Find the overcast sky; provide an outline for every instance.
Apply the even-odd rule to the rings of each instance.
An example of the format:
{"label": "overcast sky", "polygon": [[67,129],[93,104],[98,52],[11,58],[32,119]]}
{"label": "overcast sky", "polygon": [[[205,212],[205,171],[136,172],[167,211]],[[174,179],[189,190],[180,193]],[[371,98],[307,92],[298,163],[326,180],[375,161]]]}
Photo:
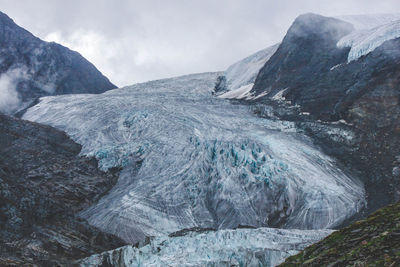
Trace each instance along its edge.
{"label": "overcast sky", "polygon": [[226,0],[97,0],[0,0],[0,10],[6,13],[18,24],[44,40],[57,42],[79,52],[91,62],[116,85],[122,86],[144,81],[198,72],[223,70],[232,63],[257,51],[280,41],[295,18],[302,13],[312,12],[328,16],[371,13],[400,13],[400,0]]}

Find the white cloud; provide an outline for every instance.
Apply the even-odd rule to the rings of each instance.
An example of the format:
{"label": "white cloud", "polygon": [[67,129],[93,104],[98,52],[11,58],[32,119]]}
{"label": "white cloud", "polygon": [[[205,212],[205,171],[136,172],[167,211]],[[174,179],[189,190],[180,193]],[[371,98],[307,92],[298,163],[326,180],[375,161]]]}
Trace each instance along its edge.
{"label": "white cloud", "polygon": [[18,68],[16,69],[12,69],[0,75],[0,112],[7,114],[11,114],[17,110],[20,106],[21,102],[19,95],[16,89],[17,83],[26,76],[26,70],[22,68]]}
{"label": "white cloud", "polygon": [[232,63],[256,51],[274,44],[280,41],[295,18],[302,13],[312,12],[330,16],[365,13],[387,13],[400,12],[399,0],[339,0],[335,1],[321,0],[251,0],[209,0],[195,1],[173,0],[166,1],[156,0],[121,0],[117,1],[101,0],[72,0],[68,1],[56,0],[22,0],[16,1],[0,0],[2,10],[13,18],[19,24],[39,37],[59,42],[79,52],[90,61],[113,82],[120,86],[148,80],[197,72],[223,70]]}

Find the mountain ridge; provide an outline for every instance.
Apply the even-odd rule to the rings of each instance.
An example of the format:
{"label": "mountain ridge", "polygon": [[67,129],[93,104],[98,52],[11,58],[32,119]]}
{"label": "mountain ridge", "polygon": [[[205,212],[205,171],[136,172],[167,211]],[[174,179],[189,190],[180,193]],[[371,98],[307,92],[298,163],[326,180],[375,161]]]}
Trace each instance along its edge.
{"label": "mountain ridge", "polygon": [[0,111],[10,114],[12,114],[28,106],[36,99],[42,96],[51,95],[77,93],[100,93],[117,87],[97,70],[95,66],[80,55],[80,54],[54,42],[46,42],[36,37],[28,31],[19,26],[9,17],[0,11],[0,94],[2,98],[0,101]]}

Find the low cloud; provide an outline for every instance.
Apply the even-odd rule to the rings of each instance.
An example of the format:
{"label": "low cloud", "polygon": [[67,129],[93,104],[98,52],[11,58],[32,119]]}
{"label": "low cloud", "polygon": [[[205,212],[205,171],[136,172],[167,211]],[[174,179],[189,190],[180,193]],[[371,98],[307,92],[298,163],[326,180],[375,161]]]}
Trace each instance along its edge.
{"label": "low cloud", "polygon": [[17,111],[21,104],[21,100],[17,91],[17,85],[21,80],[26,79],[27,74],[26,69],[22,68],[14,68],[0,75],[0,112],[7,114],[11,114],[16,111]]}
{"label": "low cloud", "polygon": [[327,16],[373,13],[385,13],[400,12],[399,0],[339,0],[335,1],[315,0],[283,0],[279,1],[273,0],[210,0],[194,1],[172,0],[168,1],[154,0],[121,0],[117,1],[101,0],[72,0],[68,1],[54,0],[22,0],[16,1],[0,0],[1,9],[20,25],[41,38],[58,42],[80,53],[90,61],[113,82],[119,86],[128,85],[137,82],[197,72],[225,70],[229,65],[259,50],[280,42],[291,24],[298,15],[311,12]]}

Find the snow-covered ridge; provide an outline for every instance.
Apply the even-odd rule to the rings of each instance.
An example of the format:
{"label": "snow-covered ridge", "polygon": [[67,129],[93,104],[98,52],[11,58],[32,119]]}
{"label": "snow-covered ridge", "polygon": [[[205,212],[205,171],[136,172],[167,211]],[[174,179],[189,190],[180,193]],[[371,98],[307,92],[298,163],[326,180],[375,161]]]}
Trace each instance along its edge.
{"label": "snow-covered ridge", "polygon": [[338,17],[353,24],[357,30],[342,38],[338,43],[338,47],[351,47],[348,58],[348,62],[355,60],[371,52],[381,45],[386,41],[400,37],[400,14],[389,14],[385,15],[370,15],[350,16]]}
{"label": "snow-covered ridge", "polygon": [[107,262],[115,266],[127,267],[146,266],[150,267],[173,266],[250,266],[275,266],[280,263],[286,258],[296,253],[311,244],[320,240],[332,232],[329,230],[285,230],[269,228],[259,228],[257,229],[244,229],[211,231],[200,233],[191,232],[184,236],[172,237],[165,236],[156,238],[149,244],[139,248],[131,246],[127,246],[114,250],[91,256],[82,260],[79,266],[101,266]]}
{"label": "snow-covered ridge", "polygon": [[[226,90],[231,91],[244,88],[244,86],[248,87],[249,85],[254,83],[256,78],[259,71],[270,58],[274,54],[278,48],[280,44],[276,44],[272,46],[257,52],[231,65],[224,73],[226,80]],[[229,96],[228,98],[233,98]]]}

